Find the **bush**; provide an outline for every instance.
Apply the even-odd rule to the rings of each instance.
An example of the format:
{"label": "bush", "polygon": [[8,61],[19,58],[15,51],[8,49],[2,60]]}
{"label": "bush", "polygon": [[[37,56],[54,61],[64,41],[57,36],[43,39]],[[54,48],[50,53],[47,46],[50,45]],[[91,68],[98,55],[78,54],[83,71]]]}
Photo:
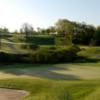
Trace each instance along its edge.
{"label": "bush", "polygon": [[39,46],[35,44],[22,44],[21,47],[23,49],[30,49],[35,50],[39,48]]}
{"label": "bush", "polygon": [[76,45],[72,45],[69,49],[70,51],[76,53],[82,50]]}
{"label": "bush", "polygon": [[28,45],[26,44],[22,44],[21,47],[23,49],[27,49],[28,47]]}
{"label": "bush", "polygon": [[20,63],[23,62],[21,63],[25,62],[24,63],[29,61],[29,57],[28,54],[15,54],[5,53],[1,52],[0,55],[0,63]]}
{"label": "bush", "polygon": [[34,44],[30,44],[28,45],[29,49],[37,50],[39,47],[38,45]]}
{"label": "bush", "polygon": [[57,48],[56,46],[50,46],[49,49],[54,50],[58,49]]}
{"label": "bush", "polygon": [[55,48],[57,49],[53,48],[55,49],[48,48],[44,48],[40,49],[35,52],[34,51],[31,55],[31,59],[32,59],[34,63],[56,63],[65,62],[69,62],[74,61],[77,57],[77,53],[79,50],[79,48],[75,46],[76,47],[73,46],[69,48]]}
{"label": "bush", "polygon": [[55,44],[55,40],[54,36],[44,35],[37,35],[39,36],[34,36],[30,37],[27,41],[27,43],[34,43],[38,45],[54,45]]}
{"label": "bush", "polygon": [[0,53],[0,62],[4,62],[5,64],[5,62],[10,63],[8,62],[15,63],[30,63],[28,62],[33,63],[55,63],[70,62],[74,62],[72,61],[76,60],[77,56],[77,51],[78,53],[79,49],[77,46],[72,46],[68,48],[69,47],[65,48],[65,47],[63,48],[59,47],[61,48],[54,46],[56,47],[42,48],[42,47],[38,49],[33,51],[34,52],[30,52],[30,54],[12,54],[4,53]]}

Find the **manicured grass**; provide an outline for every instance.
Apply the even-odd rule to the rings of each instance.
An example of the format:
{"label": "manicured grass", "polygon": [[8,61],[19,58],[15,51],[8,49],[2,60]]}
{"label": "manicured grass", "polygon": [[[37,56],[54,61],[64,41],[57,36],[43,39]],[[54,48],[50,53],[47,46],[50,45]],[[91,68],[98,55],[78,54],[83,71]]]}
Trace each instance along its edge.
{"label": "manicured grass", "polygon": [[62,80],[91,80],[91,79],[95,80],[100,79],[100,64],[99,62],[97,63],[89,63],[85,64],[80,63],[66,64],[47,64],[49,65],[43,64],[44,65],[36,64],[38,65],[34,64],[22,64],[6,65],[1,67],[0,70],[0,78],[5,78],[20,77],[31,77],[38,78],[47,79]]}
{"label": "manicured grass", "polygon": [[81,47],[83,50],[78,53],[79,55],[91,58],[95,58],[98,59],[99,58],[100,60],[100,47]]}
{"label": "manicured grass", "polygon": [[[31,36],[29,39],[28,37],[27,43],[31,43],[41,45],[54,45],[55,43],[55,37],[51,35],[35,35]],[[24,35],[18,34],[20,35],[14,35],[11,37],[7,37],[3,39],[8,40],[9,40],[15,43],[25,43],[26,41],[26,39]]]}
{"label": "manicured grass", "polygon": [[[7,88],[16,89],[20,89],[28,91],[31,94],[26,97],[22,99],[25,100],[100,100],[100,80],[95,79],[89,80],[83,80],[81,75],[84,75],[84,77],[90,77],[85,75],[88,73],[82,73],[86,71],[90,72],[88,74],[88,76],[91,71],[93,72],[94,71],[95,75],[98,71],[98,75],[100,71],[100,63],[83,63],[85,64],[79,63],[75,63],[77,64],[54,64],[42,65],[38,64],[38,65],[27,64],[23,64],[5,65],[1,65],[0,72],[4,73],[3,74],[2,79],[0,79],[0,87]],[[10,74],[12,75],[10,78],[8,74]],[[67,78],[66,80],[66,76],[68,78],[69,76],[69,81]],[[6,75],[6,76],[4,79],[3,76]],[[95,73],[96,69],[97,69],[97,72]],[[79,74],[80,70],[82,72]],[[75,74],[73,75],[69,75],[71,74]],[[78,76],[76,75],[80,75],[80,77]],[[64,74],[68,73],[67,74],[67,75]],[[63,74],[64,76],[64,77],[62,76]],[[72,70],[72,73],[71,72]],[[73,78],[75,79],[72,79]]]}
{"label": "manicured grass", "polygon": [[2,39],[2,42],[0,50],[1,52],[12,53],[18,54],[19,53],[27,53],[29,51],[27,49],[23,49],[22,46],[26,44],[24,43],[20,43],[22,42],[17,43],[12,41],[9,40],[11,39]]}

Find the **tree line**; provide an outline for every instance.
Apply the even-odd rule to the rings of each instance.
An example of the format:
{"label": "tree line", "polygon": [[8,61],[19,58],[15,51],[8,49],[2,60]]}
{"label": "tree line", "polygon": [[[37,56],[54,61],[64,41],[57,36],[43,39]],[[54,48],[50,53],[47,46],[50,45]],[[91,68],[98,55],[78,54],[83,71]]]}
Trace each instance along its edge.
{"label": "tree line", "polygon": [[[100,45],[100,26],[96,27],[92,25],[89,25],[83,22],[81,23],[76,22],[65,19],[59,19],[54,25],[54,26],[49,27],[45,29],[41,28],[38,27],[36,30],[32,27],[33,26],[27,23],[24,23],[18,32],[17,30],[11,33],[13,34],[19,34],[17,35],[24,34],[26,39],[29,39],[27,38],[33,35],[49,35],[62,36],[70,39],[68,40],[75,44],[88,45]],[[7,32],[10,33],[9,30],[10,29],[4,28],[0,28],[0,32],[7,33]]]}

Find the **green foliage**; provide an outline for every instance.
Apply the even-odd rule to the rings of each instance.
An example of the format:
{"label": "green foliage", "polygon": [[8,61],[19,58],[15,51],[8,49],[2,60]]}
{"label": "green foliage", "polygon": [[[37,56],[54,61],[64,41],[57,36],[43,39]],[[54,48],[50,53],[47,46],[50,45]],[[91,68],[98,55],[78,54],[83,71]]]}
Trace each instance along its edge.
{"label": "green foliage", "polygon": [[95,45],[99,46],[100,44],[100,26],[98,26],[94,35],[94,38],[92,40],[92,44]]}
{"label": "green foliage", "polygon": [[[19,63],[17,62],[22,63],[29,61],[28,60],[28,55],[26,54],[15,54],[5,53],[1,52],[0,55],[0,63]],[[26,58],[27,58],[27,59],[26,60]]]}
{"label": "green foliage", "polygon": [[9,29],[5,27],[4,28],[0,28],[0,32],[5,33],[9,33]]}
{"label": "green foliage", "polygon": [[56,23],[55,25],[56,29],[56,30],[58,33],[67,34],[72,33],[73,29],[73,25],[72,22],[66,19],[59,19]]}
{"label": "green foliage", "polygon": [[85,23],[74,23],[74,31],[72,41],[73,39],[73,43],[78,44],[82,44],[87,45],[91,44],[91,40],[92,40],[96,30],[94,26],[90,25],[86,25]]}
{"label": "green foliage", "polygon": [[[12,34],[8,34],[9,33],[10,33],[8,29],[4,27],[5,28],[0,28],[0,41],[1,39],[1,38],[5,37],[12,37],[13,35],[12,41],[14,42],[18,41],[16,42],[28,42],[33,43],[39,45],[52,45],[56,43],[58,46],[59,44],[62,45],[74,43],[73,44],[90,45],[98,45],[99,47],[100,43],[100,27],[98,26],[97,28],[92,25],[89,25],[83,22],[83,23],[74,22],[66,19],[59,19],[54,26],[49,27],[45,29],[39,28],[37,28],[37,31],[35,30],[34,29],[30,24],[26,23],[23,24],[21,30],[20,28],[20,32],[17,31],[17,29],[14,33],[13,31]],[[55,40],[55,37],[54,36],[58,36]],[[1,37],[1,33],[2,33],[2,37]],[[6,32],[7,34],[5,34]],[[58,35],[62,35],[60,36]],[[0,43],[1,45],[1,41]],[[63,38],[62,36],[63,35]]]}
{"label": "green foliage", "polygon": [[71,37],[67,35],[68,36],[63,36],[59,35],[61,36],[56,36],[55,39],[55,44],[58,45],[66,45],[64,46],[72,45],[72,42]]}
{"label": "green foliage", "polygon": [[19,63],[24,62],[39,63],[55,63],[66,62],[70,62],[77,58],[77,53],[79,50],[80,49],[76,46],[67,47],[63,47],[62,49],[61,45],[59,49],[59,47],[53,47],[55,46],[49,47],[47,47],[43,48],[45,47],[38,48],[38,46],[32,45],[31,44],[29,48],[29,45],[28,45],[23,45],[25,49],[26,47],[27,49],[27,46],[28,46],[28,49],[28,50],[31,49],[33,50],[28,54],[14,54],[0,53],[0,61],[3,62],[14,62],[12,63],[17,62],[21,62]]}
{"label": "green foliage", "polygon": [[74,60],[76,57],[77,59],[77,53],[79,50],[80,49],[76,46],[71,46],[73,47],[65,48],[54,47],[56,48],[52,47],[54,48],[49,47],[51,48],[41,48],[38,50],[32,53],[31,55],[33,62],[38,63],[55,63],[66,62],[70,62]]}
{"label": "green foliage", "polygon": [[72,44],[72,36],[73,30],[74,26],[73,28],[73,23],[70,21],[66,19],[59,19],[55,26],[56,31],[58,32],[58,36],[56,38],[56,44],[59,45],[67,45]]}
{"label": "green foliage", "polygon": [[72,52],[77,53],[80,51],[82,50],[78,47],[80,46],[74,45],[73,44],[70,48]]}
{"label": "green foliage", "polygon": [[48,36],[42,35],[36,35],[38,36],[33,36],[28,39],[27,42],[29,43],[33,43],[39,45],[54,45],[55,43],[55,38],[52,36],[46,35]]}
{"label": "green foliage", "polygon": [[25,43],[27,44],[22,44],[21,47],[23,49],[28,49],[26,50],[32,49],[30,50],[35,50],[39,49],[39,46],[35,44],[27,43],[29,44]]}
{"label": "green foliage", "polygon": [[24,23],[22,26],[21,30],[20,28],[20,33],[24,35],[25,35],[25,36],[26,41],[31,34],[32,36],[32,34],[34,31],[33,27],[29,24],[28,23]]}

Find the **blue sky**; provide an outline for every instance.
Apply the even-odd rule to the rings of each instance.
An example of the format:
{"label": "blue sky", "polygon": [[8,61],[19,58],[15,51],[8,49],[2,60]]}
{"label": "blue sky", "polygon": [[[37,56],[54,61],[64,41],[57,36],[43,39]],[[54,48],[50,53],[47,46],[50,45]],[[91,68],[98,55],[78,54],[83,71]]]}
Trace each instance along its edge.
{"label": "blue sky", "polygon": [[0,26],[5,26],[9,28],[12,31],[16,29],[19,29],[23,23],[27,22],[31,24],[32,25],[36,28],[37,27],[46,28],[46,27],[54,25],[55,22],[60,18],[66,18],[73,21],[84,22],[88,23],[89,24],[94,24],[96,26],[100,24],[100,5],[100,0],[0,0]]}

